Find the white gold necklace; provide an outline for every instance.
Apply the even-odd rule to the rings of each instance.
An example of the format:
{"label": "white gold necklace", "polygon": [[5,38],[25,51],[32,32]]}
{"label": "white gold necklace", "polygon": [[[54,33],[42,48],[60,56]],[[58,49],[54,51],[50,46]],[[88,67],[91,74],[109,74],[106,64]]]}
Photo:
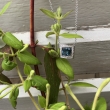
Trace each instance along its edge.
{"label": "white gold necklace", "polygon": [[[77,41],[76,37],[75,40],[74,44],[61,44],[60,40],[58,38],[60,51],[60,56],[61,58],[72,59],[74,57],[75,53],[75,45]],[[78,0],[75,0],[75,34],[77,34],[78,22]],[[51,0],[49,0],[50,7],[52,12],[53,12],[53,8]],[[73,3],[73,0],[72,1]],[[55,23],[55,20],[54,21]]]}

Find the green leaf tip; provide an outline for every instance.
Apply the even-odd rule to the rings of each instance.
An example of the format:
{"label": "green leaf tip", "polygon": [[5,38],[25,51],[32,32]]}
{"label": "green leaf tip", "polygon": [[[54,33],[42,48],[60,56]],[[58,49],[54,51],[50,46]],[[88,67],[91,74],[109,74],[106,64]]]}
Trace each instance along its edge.
{"label": "green leaf tip", "polygon": [[0,12],[0,16],[5,13],[9,6],[10,6],[11,2],[12,1],[9,2],[2,8]]}
{"label": "green leaf tip", "polygon": [[40,104],[41,108],[45,108],[46,106],[46,99],[42,96],[38,96],[38,103]]}
{"label": "green leaf tip", "polygon": [[56,34],[53,32],[47,32],[46,37],[47,38],[51,35]]}
{"label": "green leaf tip", "polygon": [[84,82],[76,82],[68,84],[74,86],[79,87],[91,87],[98,88],[92,84]]}
{"label": "green leaf tip", "polygon": [[67,59],[61,58],[57,58],[56,60],[56,64],[59,70],[60,70],[70,78],[68,79],[73,79],[74,77],[74,72],[72,67],[68,61]]}
{"label": "green leaf tip", "polygon": [[84,38],[80,35],[76,34],[64,33],[59,35],[65,38]]}
{"label": "green leaf tip", "polygon": [[55,14],[51,11],[46,9],[40,9],[44,14],[51,18],[55,18]]}

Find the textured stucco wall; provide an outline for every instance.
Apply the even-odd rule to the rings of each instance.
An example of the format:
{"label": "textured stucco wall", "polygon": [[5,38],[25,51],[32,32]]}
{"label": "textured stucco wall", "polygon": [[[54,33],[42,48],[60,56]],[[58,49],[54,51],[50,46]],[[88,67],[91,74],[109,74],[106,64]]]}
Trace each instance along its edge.
{"label": "textured stucco wall", "polygon": [[[79,0],[79,13],[78,24],[79,26],[86,25],[97,25],[108,24],[110,21],[110,0]],[[17,32],[25,31],[29,31],[29,0],[13,0],[13,1],[9,9],[4,15],[0,17],[0,28],[1,28],[6,31]],[[53,23],[53,20],[49,19],[50,18],[44,16],[42,12],[40,12],[39,8],[45,8],[50,9],[48,0],[35,0],[35,31],[48,30],[49,30],[50,25]],[[61,6],[64,12],[68,11],[75,8],[74,5],[76,4],[70,0],[52,0],[54,10],[59,6]],[[69,19],[64,19],[66,20],[62,22],[63,26],[63,28],[68,27],[74,26],[74,12],[67,18]],[[0,10],[6,2],[10,0],[0,0]]]}

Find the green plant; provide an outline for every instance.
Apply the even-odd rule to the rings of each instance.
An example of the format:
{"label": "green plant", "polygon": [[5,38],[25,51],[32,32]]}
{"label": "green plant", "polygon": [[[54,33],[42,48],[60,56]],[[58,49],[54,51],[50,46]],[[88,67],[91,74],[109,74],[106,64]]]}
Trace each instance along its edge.
{"label": "green plant", "polygon": [[[0,82],[6,85],[6,87],[1,90],[0,91],[0,98],[4,98],[5,96],[9,94],[9,99],[13,107],[16,108],[18,95],[19,95],[19,86],[23,86],[25,92],[29,92],[28,93],[32,101],[36,108],[36,110],[40,110],[40,107],[45,109],[46,110],[74,110],[76,109],[70,107],[67,93],[69,93],[71,96],[75,101],[77,103],[81,110],[106,110],[107,108],[106,102],[104,98],[98,98],[103,88],[110,82],[110,78],[106,79],[101,85],[98,89],[95,96],[92,106],[87,105],[83,107],[83,106],[74,94],[71,89],[70,86],[90,87],[94,87],[96,88],[94,85],[83,82],[79,82],[73,83],[70,81],[74,79],[74,72],[72,67],[68,61],[67,59],[61,58],[60,57],[58,42],[59,37],[61,36],[65,38],[82,38],[82,36],[75,34],[64,33],[60,33],[62,27],[61,24],[61,20],[68,16],[72,11],[70,11],[63,15],[62,12],[61,8],[59,7],[56,12],[52,12],[48,10],[44,9],[41,9],[42,12],[51,18],[56,20],[56,23],[51,26],[51,31],[46,34],[47,39],[50,35],[55,35],[56,39],[55,44],[55,48],[52,47],[50,43],[49,44],[49,45],[43,47],[43,48],[45,52],[44,62],[46,75],[46,79],[40,76],[36,75],[34,70],[32,69],[30,65],[37,65],[41,64],[41,62],[27,50],[28,46],[29,45],[25,44],[21,41],[20,41],[13,35],[9,32],[4,32],[0,29],[0,36],[5,43],[10,47],[11,52],[0,52],[0,57],[3,59],[2,64],[2,69],[8,71],[13,70],[11,69],[16,68],[17,71],[20,78],[22,82],[18,84],[11,84],[10,80],[5,76],[2,75],[4,74],[1,74],[3,78],[0,79]],[[29,87],[34,87],[37,89],[46,93],[46,97],[40,96],[38,96],[38,101],[39,105],[37,104],[29,90],[31,88]],[[62,88],[59,89],[65,92],[66,102],[58,102],[58,98],[59,88],[60,83],[62,84]],[[19,69],[16,59],[20,60],[24,65],[24,74],[28,77],[25,79],[23,79],[22,75]],[[0,15],[2,15],[10,5],[9,1],[3,8],[0,12]],[[67,84],[64,84],[63,80],[62,79],[60,71],[66,75],[67,77]],[[5,91],[8,89],[7,93]]]}

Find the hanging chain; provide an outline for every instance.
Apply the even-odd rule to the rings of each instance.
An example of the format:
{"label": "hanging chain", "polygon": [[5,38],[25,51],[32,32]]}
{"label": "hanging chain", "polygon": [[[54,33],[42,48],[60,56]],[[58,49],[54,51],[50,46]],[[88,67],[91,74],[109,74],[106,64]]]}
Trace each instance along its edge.
{"label": "hanging chain", "polygon": [[[49,0],[50,8],[53,13],[53,6],[51,0]],[[54,23],[56,23],[55,19],[54,18]]]}
{"label": "hanging chain", "polygon": [[[75,27],[74,25],[75,29],[74,31],[76,35],[77,34],[78,26],[78,0],[75,0]],[[53,6],[51,0],[49,0],[50,8],[53,13]],[[77,41],[76,37],[75,39],[74,46],[72,46],[74,49],[73,48],[74,52],[75,52],[75,45]],[[60,48],[60,39],[58,39],[58,44]],[[54,18],[54,23],[56,23],[55,19]],[[74,58],[74,55],[71,56]],[[74,2],[74,0],[71,1]],[[72,52],[72,54],[73,54],[73,53]]]}
{"label": "hanging chain", "polygon": [[[78,0],[75,0],[75,34],[77,34],[78,26]],[[76,44],[77,40],[75,37],[75,42]],[[74,0],[71,1],[73,2]]]}
{"label": "hanging chain", "polygon": [[53,8],[51,0],[49,0],[50,7],[52,12],[53,12]]}
{"label": "hanging chain", "polygon": [[[53,13],[53,6],[51,0],[49,0],[50,8]],[[60,44],[60,39],[58,37],[58,47]],[[56,23],[55,19],[53,19],[54,21],[54,23]]]}

